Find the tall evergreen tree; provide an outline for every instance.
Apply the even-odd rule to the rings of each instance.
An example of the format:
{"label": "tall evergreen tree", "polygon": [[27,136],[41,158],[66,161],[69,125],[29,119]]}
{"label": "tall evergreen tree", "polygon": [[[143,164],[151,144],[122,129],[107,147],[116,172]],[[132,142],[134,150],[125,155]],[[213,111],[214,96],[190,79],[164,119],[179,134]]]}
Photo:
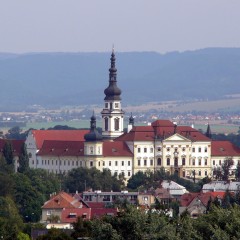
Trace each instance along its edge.
{"label": "tall evergreen tree", "polygon": [[29,169],[29,159],[26,148],[26,144],[24,143],[21,148],[21,153],[19,157],[19,165],[18,172],[24,173],[25,172]]}
{"label": "tall evergreen tree", "polygon": [[10,165],[12,168],[13,171],[14,167],[14,162],[13,149],[12,145],[10,141],[6,141],[6,142],[3,149],[3,155],[8,165]]}

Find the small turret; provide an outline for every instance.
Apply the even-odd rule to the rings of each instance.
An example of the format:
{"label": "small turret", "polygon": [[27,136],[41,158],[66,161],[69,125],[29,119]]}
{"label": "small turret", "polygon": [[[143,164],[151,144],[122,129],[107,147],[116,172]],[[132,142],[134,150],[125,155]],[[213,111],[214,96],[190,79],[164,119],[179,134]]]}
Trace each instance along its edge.
{"label": "small turret", "polygon": [[130,132],[134,125],[134,119],[131,112],[131,116],[129,118],[128,131],[129,132]]}
{"label": "small turret", "polygon": [[94,112],[93,113],[93,114],[91,118],[90,125],[90,132],[86,134],[85,133],[84,139],[89,142],[96,141],[101,141],[102,139],[102,135],[97,131],[96,126],[96,118]]}

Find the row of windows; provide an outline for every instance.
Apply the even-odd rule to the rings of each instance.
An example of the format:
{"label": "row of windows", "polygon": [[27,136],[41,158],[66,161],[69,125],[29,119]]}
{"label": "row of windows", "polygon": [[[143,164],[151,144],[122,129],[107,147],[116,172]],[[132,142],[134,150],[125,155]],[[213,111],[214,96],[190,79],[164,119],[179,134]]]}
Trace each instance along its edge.
{"label": "row of windows", "polygon": [[[174,165],[176,165],[180,164],[179,160],[178,158],[174,158]],[[161,166],[162,164],[162,160],[163,159],[159,158],[157,160],[157,165]],[[183,161],[181,162],[184,167],[186,164],[186,159],[184,158],[180,159]],[[170,166],[170,158],[167,158],[166,165],[169,166]],[[203,162],[202,161],[200,158],[198,161],[198,165],[201,166]],[[207,165],[207,159],[204,159],[204,165]],[[195,165],[196,161],[195,163],[195,159],[192,160],[192,165]],[[191,165],[190,163],[189,161],[189,165]]]}
{"label": "row of windows", "polygon": [[[202,152],[202,149],[204,153],[205,152],[206,154],[207,150],[207,146],[206,148],[205,146],[203,150],[201,147],[198,147],[198,151],[199,153]],[[194,146],[192,149],[192,152],[196,152],[196,150]]]}
{"label": "row of windows", "polygon": [[[147,159],[144,159],[143,161],[143,165],[146,166],[147,166],[147,161],[148,163]],[[150,166],[153,166],[153,159],[150,159]],[[138,159],[138,166],[141,166],[141,161],[142,160]]]}
{"label": "row of windows", "polygon": [[[124,171],[118,172],[119,171],[115,171],[115,175],[119,175],[120,173],[124,175],[125,177],[125,175]],[[128,171],[127,174],[128,177],[132,176],[131,175],[131,171]]]}
{"label": "row of windows", "polygon": [[[114,121],[114,129],[115,131],[119,131],[120,129],[120,119],[119,118],[115,118]],[[104,118],[105,131],[108,131],[109,129],[109,121],[107,117]]]}
{"label": "row of windows", "polygon": [[[203,150],[200,146],[198,149],[198,152],[203,152],[201,151],[206,152],[207,152],[207,147],[204,147]],[[143,150],[144,153],[147,153],[148,152],[146,147],[144,147]],[[161,150],[161,147],[157,147],[157,151],[160,152],[161,152],[162,148]],[[150,153],[153,153],[153,149],[152,147],[149,149]],[[141,149],[142,148],[138,147],[138,153],[141,153]],[[196,150],[194,146],[192,149],[192,152],[196,152]],[[167,147],[167,151],[170,152],[171,148],[169,147]],[[183,147],[182,149],[183,153],[186,149],[187,148]],[[175,147],[174,152],[177,152],[178,150],[178,148],[176,148]]]}
{"label": "row of windows", "polygon": [[[201,166],[203,162],[201,159],[198,159],[198,165]],[[196,165],[196,162],[194,158],[192,161],[192,165]],[[204,165],[207,165],[207,159],[204,159]]]}
{"label": "row of windows", "polygon": [[[143,149],[144,154],[145,153],[147,153],[147,148],[145,146]],[[138,153],[141,153],[141,148],[139,146],[138,151]],[[153,153],[153,148],[150,148],[150,153]]]}
{"label": "row of windows", "polygon": [[[60,165],[67,166],[79,166],[81,167],[82,165],[82,161],[78,161],[62,160],[43,160],[41,161],[42,165],[54,165],[59,166],[57,165],[62,166]],[[39,160],[36,160],[36,162],[37,166],[39,164]],[[32,159],[32,165],[34,165],[35,163],[34,159],[33,161]]]}
{"label": "row of windows", "polygon": [[[94,147],[92,146],[90,146],[89,149],[90,154],[94,154]],[[98,147],[98,151],[97,149],[99,155],[101,152],[101,147]]]}
{"label": "row of windows", "polygon": [[[126,164],[126,161],[113,161],[113,163],[115,166],[119,166],[117,165],[122,166],[131,166],[131,161],[128,161]],[[109,161],[108,164],[108,166],[112,166],[112,161]],[[105,166],[105,161],[103,161],[103,166]],[[100,162],[98,163],[99,165],[100,167]]]}
{"label": "row of windows", "polygon": [[[111,110],[113,107],[113,103],[109,103],[109,104],[108,106],[108,103],[105,103],[105,108],[109,108],[107,107],[109,106]],[[115,108],[119,108],[119,103],[115,103],[114,106]]]}
{"label": "row of windows", "polygon": [[[198,173],[198,176],[202,176],[202,172],[200,169],[197,174],[196,171],[192,172],[193,176],[195,173],[195,177]],[[209,175],[208,174],[207,170],[203,171],[205,176]],[[186,174],[184,170],[183,173],[183,177],[186,177]]]}

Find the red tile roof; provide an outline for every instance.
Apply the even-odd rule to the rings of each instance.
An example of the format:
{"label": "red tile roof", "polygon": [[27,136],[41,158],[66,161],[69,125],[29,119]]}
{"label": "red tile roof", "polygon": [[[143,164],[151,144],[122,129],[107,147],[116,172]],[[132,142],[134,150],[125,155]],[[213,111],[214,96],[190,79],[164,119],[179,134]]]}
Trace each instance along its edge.
{"label": "red tile roof", "polygon": [[76,141],[63,141],[49,140],[45,140],[43,143],[42,147],[37,154],[37,155],[44,156],[44,155],[51,156],[84,156],[84,142]]}
{"label": "red tile roof", "polygon": [[63,209],[61,215],[61,222],[64,223],[71,223],[76,222],[76,221],[78,217],[82,217],[86,220],[90,220],[91,218],[91,209],[89,208],[70,208],[68,209]]}
{"label": "red tile roof", "polygon": [[177,133],[193,141],[211,141],[211,139],[207,137],[203,134],[197,130],[191,127],[187,126],[178,126],[177,129]]}
{"label": "red tile roof", "polygon": [[240,148],[236,146],[232,143],[229,141],[212,141],[211,148],[211,155],[214,156],[230,156],[228,157],[235,156],[240,156]]}
{"label": "red tile roof", "polygon": [[107,156],[116,157],[121,156],[132,157],[133,155],[133,154],[129,149],[126,143],[121,141],[107,141],[103,142],[103,156]]}
{"label": "red tile roof", "polygon": [[82,205],[78,200],[74,198],[70,195],[64,192],[60,192],[59,194],[52,196],[52,197],[49,201],[45,202],[43,206],[41,207],[44,209],[61,209],[66,208],[64,209],[71,208],[77,208],[82,206]]}
{"label": "red tile roof", "polygon": [[168,120],[158,120],[154,122],[153,122],[151,126],[137,126],[133,127],[131,131],[117,138],[117,140],[122,141],[153,141],[156,134],[159,137],[164,139],[169,137],[173,135],[175,131],[179,134],[188,139],[192,141],[210,141],[210,139],[200,132],[188,126],[177,126],[176,129],[174,124]]}
{"label": "red tile roof", "polygon": [[173,124],[170,120],[166,120],[162,119],[161,120],[157,120],[151,123],[153,124],[150,124],[154,127],[174,127],[174,122]]}
{"label": "red tile roof", "polygon": [[118,211],[117,210],[116,208],[92,208],[91,211],[91,219],[96,218],[100,218],[106,215],[116,216]]}
{"label": "red tile roof", "polygon": [[35,139],[38,150],[39,149],[41,148],[44,141],[46,140],[50,140],[69,141],[84,141],[84,135],[90,131],[88,130],[33,130],[31,131]]}
{"label": "red tile roof", "polygon": [[88,201],[86,202],[89,207],[93,209],[94,208],[105,208],[105,203],[103,202],[90,202]]}
{"label": "red tile roof", "polygon": [[181,196],[180,201],[180,205],[184,207],[188,207],[192,201],[196,198],[197,198],[201,201],[204,206],[207,206],[208,202],[210,199],[214,200],[215,198],[222,199],[224,198],[225,192],[208,192],[204,193],[200,192],[202,193],[186,193]]}
{"label": "red tile roof", "polygon": [[2,152],[4,148],[4,146],[8,140],[12,145],[13,151],[13,155],[15,156],[19,156],[21,153],[21,149],[24,143],[24,140],[14,140],[0,139],[0,152]]}

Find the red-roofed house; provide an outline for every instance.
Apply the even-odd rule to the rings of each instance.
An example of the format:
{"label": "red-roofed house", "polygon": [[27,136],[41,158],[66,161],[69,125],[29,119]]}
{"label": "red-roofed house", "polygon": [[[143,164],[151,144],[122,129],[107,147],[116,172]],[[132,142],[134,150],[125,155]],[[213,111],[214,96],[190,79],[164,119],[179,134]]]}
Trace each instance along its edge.
{"label": "red-roofed house", "polygon": [[187,193],[181,196],[180,200],[180,204],[179,213],[180,214],[187,210],[192,218],[196,218],[200,215],[206,213],[207,206],[210,199],[213,201],[216,199],[221,203],[222,199],[224,198],[225,192],[208,192],[204,193]]}
{"label": "red-roofed house", "polygon": [[42,217],[41,221],[45,222],[50,221],[51,217],[53,216],[57,216],[61,222],[62,212],[65,209],[85,208],[87,208],[87,206],[83,201],[76,199],[70,195],[64,192],[60,192],[60,193],[56,195],[52,195],[50,199],[51,200],[46,201],[42,207]]}
{"label": "red-roofed house", "polygon": [[84,201],[76,195],[73,196],[64,192],[60,192],[59,194],[53,195],[51,197],[42,207],[42,217],[41,222],[51,222],[52,220],[56,221],[56,220],[60,223],[72,223],[76,221],[79,216],[86,220],[89,220],[97,217],[101,217],[105,215],[117,215],[117,208],[105,208],[104,204],[99,205],[89,204]]}

